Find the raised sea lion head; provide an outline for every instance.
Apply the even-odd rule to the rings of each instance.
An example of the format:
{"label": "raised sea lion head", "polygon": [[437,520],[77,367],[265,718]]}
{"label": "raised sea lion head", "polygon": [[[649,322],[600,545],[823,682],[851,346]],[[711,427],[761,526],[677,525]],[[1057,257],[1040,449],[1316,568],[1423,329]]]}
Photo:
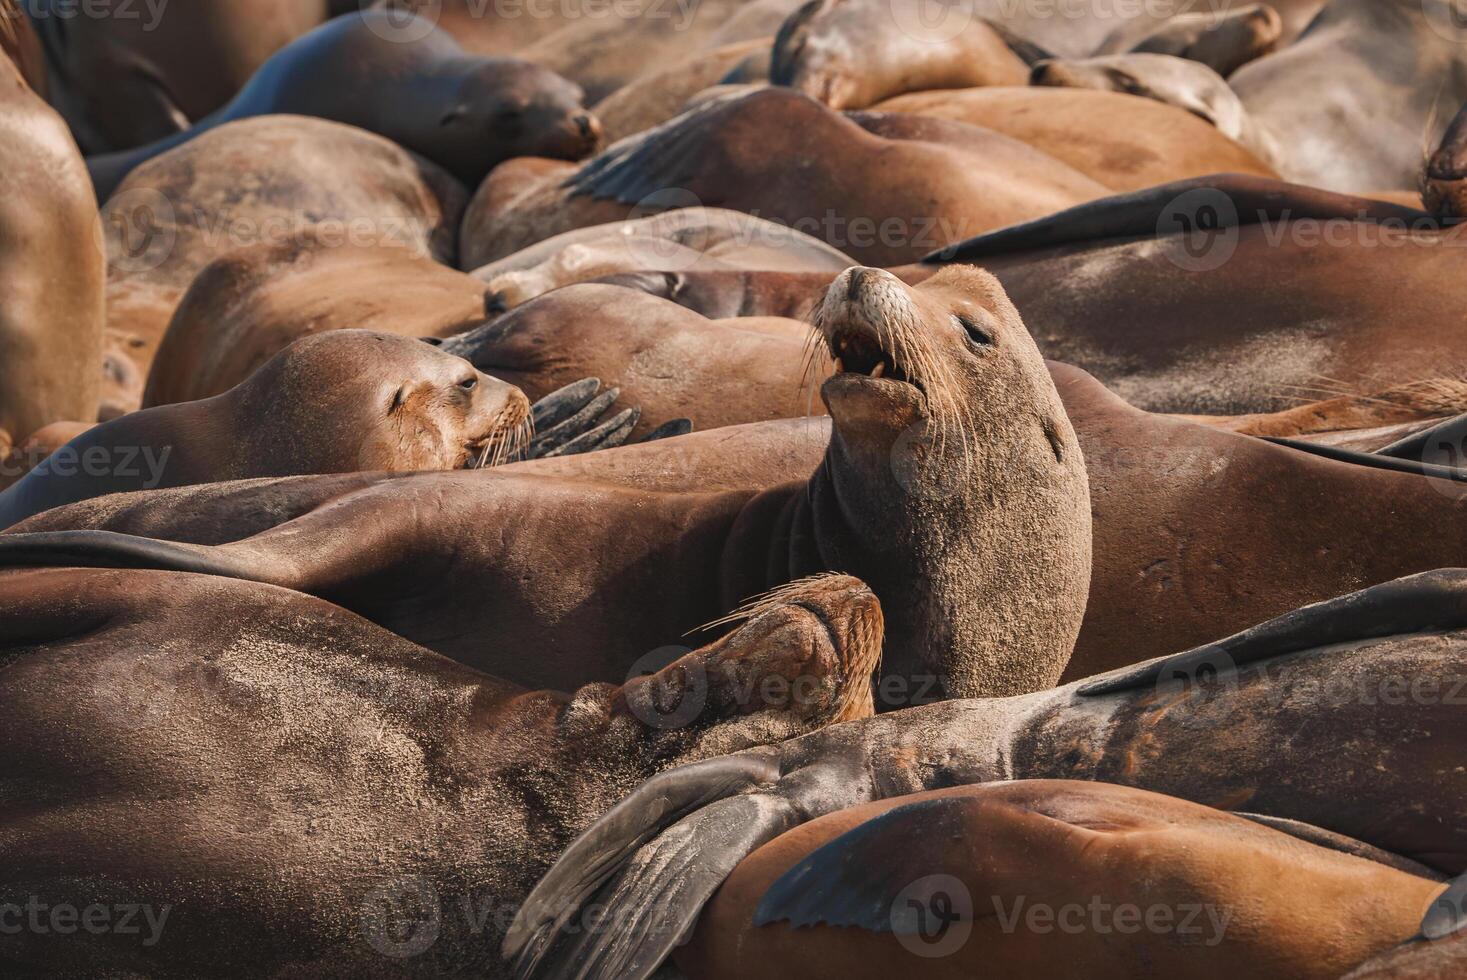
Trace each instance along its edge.
{"label": "raised sea lion head", "polygon": [[963,697],[1017,693],[1050,687],[1062,673],[1080,626],[1088,592],[1091,550],[1088,481],[1078,442],[1038,350],[996,278],[971,266],[950,266],[914,288],[884,270],[854,266],[836,278],[813,313],[812,323],[837,366],[821,392],[834,424],[825,463],[811,480],[810,499],[822,556],[831,566],[860,575],[881,595],[889,622],[886,673],[938,681],[929,693]]}
{"label": "raised sea lion head", "polygon": [[219,397],[233,399],[243,432],[254,433],[271,444],[255,450],[309,458],[309,466],[298,472],[405,471],[474,467],[504,460],[528,436],[529,402],[521,390],[476,370],[468,362],[414,338],[361,330],[331,331],[303,338],[281,351],[232,392]]}
{"label": "raised sea lion head", "polygon": [[1455,220],[1467,217],[1467,107],[1463,107],[1449,125],[1437,149],[1428,160],[1420,183],[1422,199],[1425,209],[1444,219]]}
{"label": "raised sea lion head", "polygon": [[446,154],[434,156],[472,189],[499,163],[517,156],[577,160],[591,155],[601,146],[602,126],[583,104],[584,94],[579,86],[546,68],[514,58],[474,58],[474,68],[465,73],[456,98],[438,121],[440,141],[445,143]]}

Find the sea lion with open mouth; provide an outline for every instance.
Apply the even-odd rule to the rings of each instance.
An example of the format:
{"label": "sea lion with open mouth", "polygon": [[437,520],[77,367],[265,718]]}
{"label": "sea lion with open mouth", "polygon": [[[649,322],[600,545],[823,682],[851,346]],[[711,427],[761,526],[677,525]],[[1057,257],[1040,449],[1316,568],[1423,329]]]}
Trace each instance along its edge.
{"label": "sea lion with open mouth", "polygon": [[[1212,980],[1259,976],[1337,980],[1343,971],[1415,933],[1423,910],[1443,888],[1440,874],[1363,848],[1353,854],[1313,843],[1236,815],[1164,795],[1107,783],[1064,780],[1018,780],[923,792],[841,810],[795,828],[758,849],[733,870],[700,918],[690,943],[673,954],[686,976],[709,980],[754,976],[914,977],[923,980],[990,975],[1030,979],[1063,976],[1078,963],[1092,980],[1133,980],[1140,961],[1160,975]],[[1308,915],[1298,914],[1300,893],[1309,895]]]}
{"label": "sea lion with open mouth", "polygon": [[580,166],[539,159],[513,160],[499,166],[480,186],[466,212],[461,235],[461,265],[473,269],[564,232],[686,206],[701,205],[748,212],[819,238],[861,263],[884,266],[914,261],[925,254],[920,242],[935,242],[927,251],[991,228],[1043,215],[1106,195],[1105,187],[1061,161],[1009,137],[956,122],[894,113],[840,114],[788,88],[767,88],[698,104],[665,124],[620,142]]}
{"label": "sea lion with open mouth", "polygon": [[231,251],[261,244],[278,245],[325,235],[340,244],[393,246],[452,265],[455,254],[455,233],[466,195],[463,186],[448,173],[385,139],[352,126],[300,116],[268,116],[225,124],[135,169],[102,209],[108,265],[107,318],[109,356],[131,364],[130,387],[112,386],[103,397],[105,418],[137,408],[156,348],[186,290],[205,265]]}
{"label": "sea lion with open mouth", "polygon": [[518,388],[478,371],[467,362],[414,339],[362,330],[343,330],[300,339],[275,356],[241,384],[216,397],[137,411],[85,431],[0,495],[0,527],[7,527],[41,511],[108,493],[262,477],[334,472],[458,469],[508,459],[528,437],[529,402]]}
{"label": "sea lion with open mouth", "polygon": [[[872,713],[871,677],[881,652],[881,608],[864,584],[839,575],[798,582],[736,614],[734,632],[711,645],[569,694],[528,689],[454,663],[322,600],[269,586],[204,576],[100,570],[49,570],[0,576],[0,633],[4,639],[0,704],[18,727],[0,766],[7,789],[0,810],[7,831],[0,852],[8,886],[46,906],[127,911],[132,927],[79,935],[67,930],[4,930],[0,951],[8,975],[149,976],[504,977],[497,951],[512,910],[568,841],[639,782],[669,766],[781,740]],[[416,919],[405,937],[399,913]]]}
{"label": "sea lion with open mouth", "polygon": [[[1467,774],[1458,763],[1463,747],[1462,706],[1467,692],[1467,571],[1452,569],[1419,575],[1304,608],[1206,647],[1050,691],[1003,699],[958,700],[886,714],[771,747],[664,773],[640,787],[571,845],[522,906],[505,947],[519,977],[643,978],[670,954],[712,894],[744,857],[783,832],[846,807],[952,786],[1016,779],[1080,779],[1120,784],[1257,816],[1270,826],[1327,846],[1413,862],[1440,879],[1467,869]],[[618,926],[597,932],[562,930],[588,902]],[[807,916],[848,906],[850,893],[838,887],[802,903]]]}
{"label": "sea lion with open mouth", "polygon": [[[0,565],[105,563],[202,571],[269,582],[326,597],[428,647],[524,683],[576,683],[623,676],[628,663],[713,618],[740,598],[827,569],[866,576],[894,624],[884,657],[900,703],[918,695],[1011,693],[1048,687],[1062,674],[1082,618],[1090,564],[1090,512],[1084,463],[1054,387],[1016,312],[990,277],[974,269],[949,269],[913,290],[882,270],[855,267],[834,280],[814,316],[819,339],[844,366],[821,389],[835,424],[815,473],[767,490],[654,492],[610,484],[535,476],[534,464],[497,472],[415,474],[344,494],[285,523],[233,543],[204,547],[98,531],[0,535]],[[532,649],[537,656],[485,661],[495,651]]]}
{"label": "sea lion with open mouth", "polygon": [[104,201],[132,170],[218,126],[242,119],[273,114],[310,116],[356,126],[386,138],[440,166],[472,189],[500,162],[520,155],[575,160],[594,152],[600,141],[599,125],[582,104],[581,89],[548,69],[520,59],[471,57],[449,36],[425,21],[407,22],[382,11],[363,11],[355,16],[336,18],[291,43],[266,61],[230,103],[181,133],[137,149],[88,159],[99,197]]}

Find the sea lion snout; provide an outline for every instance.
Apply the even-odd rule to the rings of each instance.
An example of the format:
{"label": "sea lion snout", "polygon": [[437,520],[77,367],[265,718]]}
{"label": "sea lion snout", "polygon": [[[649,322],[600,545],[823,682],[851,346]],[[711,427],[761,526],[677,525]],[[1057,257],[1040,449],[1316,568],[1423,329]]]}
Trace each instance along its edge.
{"label": "sea lion snout", "polygon": [[1441,218],[1456,219],[1467,216],[1467,159],[1467,107],[1459,112],[1447,129],[1437,149],[1429,159],[1421,180],[1421,195],[1426,209]]}

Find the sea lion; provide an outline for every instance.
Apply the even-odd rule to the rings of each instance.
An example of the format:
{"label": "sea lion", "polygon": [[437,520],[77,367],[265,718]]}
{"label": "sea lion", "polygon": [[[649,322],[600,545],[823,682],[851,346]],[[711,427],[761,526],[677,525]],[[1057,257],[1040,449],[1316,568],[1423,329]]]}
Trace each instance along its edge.
{"label": "sea lion", "polygon": [[474,467],[509,456],[525,438],[530,403],[518,388],[475,370],[468,362],[411,338],[362,330],[341,330],[296,340],[241,383],[216,397],[142,410],[86,430],[0,495],[0,526],[7,527],[42,510],[108,493],[259,477],[366,470],[404,471]]}
{"label": "sea lion", "polygon": [[964,30],[954,33],[941,15],[933,26],[919,17],[899,18],[904,6],[855,0],[811,0],[787,18],[774,39],[770,76],[771,83],[792,88],[836,110],[859,110],[910,91],[1024,85],[1029,69],[997,29],[982,19],[974,18]]}
{"label": "sea lion", "polygon": [[694,52],[672,66],[639,76],[595,104],[594,111],[602,126],[608,144],[651,128],[672,118],[682,111],[692,97],[725,79],[727,75],[754,56],[768,52],[771,42],[769,37],[750,41],[742,41],[711,50]]}
{"label": "sea lion", "polygon": [[1103,195],[1103,186],[1058,160],[1008,137],[950,121],[895,114],[843,116],[789,89],[767,87],[738,97],[701,104],[659,127],[619,143],[579,168],[532,159],[511,161],[497,168],[477,191],[465,215],[460,256],[465,268],[476,268],[564,231],[697,204],[749,212],[814,235],[865,264],[894,265],[918,258],[920,241],[951,242],[972,231],[1044,214]]}
{"label": "sea lion", "polygon": [[471,57],[447,34],[430,27],[421,35],[386,12],[365,10],[359,16],[336,18],[301,37],[267,60],[229,104],[181,133],[134,150],[88,159],[100,198],[105,199],[136,167],[219,126],[251,117],[283,114],[315,117],[356,126],[384,137],[436,163],[472,188],[498,163],[514,156],[531,156],[575,160],[594,152],[600,141],[599,125],[583,106],[581,89],[545,68],[519,59]]}
{"label": "sea lion", "polygon": [[108,392],[113,414],[136,408],[157,345],[188,285],[209,262],[233,250],[265,243],[285,243],[307,234],[353,245],[392,245],[451,265],[455,254],[454,236],[466,191],[451,175],[385,139],[354,127],[307,117],[273,116],[228,123],[134,170],[103,209],[108,265],[107,308],[110,356],[130,360],[135,387]]}
{"label": "sea lion", "polygon": [[0,52],[11,61],[27,85],[42,99],[47,98],[48,91],[44,53],[34,25],[23,6],[21,0],[0,0]]}
{"label": "sea lion", "polygon": [[1253,153],[1184,111],[1131,96],[1108,92],[1038,88],[992,87],[908,94],[876,104],[874,111],[912,113],[982,126],[1027,143],[1116,191],[1136,190],[1180,179],[1230,171],[1272,177],[1275,171]]}
{"label": "sea lion", "polygon": [[[1467,319],[1467,293],[1454,285],[1463,231],[1422,211],[1260,178],[1221,174],[1113,197],[1045,219],[987,235],[929,257],[929,263],[980,262],[997,276],[1033,325],[1036,339],[1046,356],[1088,369],[1129,402],[1154,411],[1206,414],[1270,412],[1289,408],[1291,396],[1326,379],[1357,391],[1460,375],[1462,343],[1452,332]],[[1461,195],[1461,188],[1447,182],[1444,191]]]}
{"label": "sea lion", "polygon": [[[1362,964],[1344,976],[1340,980],[1431,980],[1460,975],[1467,964],[1467,935],[1458,928],[1449,934],[1430,937],[1417,935],[1396,948],[1381,954]],[[1459,878],[1455,888],[1450,888],[1443,898],[1452,902],[1460,920],[1460,906],[1463,884]]]}
{"label": "sea lion", "polygon": [[[560,977],[573,967],[587,979],[646,977],[671,951],[731,869],[758,846],[810,820],[852,806],[945,787],[1017,779],[1080,779],[1120,784],[1228,810],[1257,814],[1272,826],[1342,844],[1342,836],[1448,876],[1467,868],[1467,829],[1457,817],[1467,800],[1467,775],[1455,763],[1461,752],[1460,700],[1467,689],[1467,573],[1443,569],[1304,608],[1213,645],[1054,690],[1005,699],[957,700],[885,714],[775,746],[663,773],[617,805],[573,843],[525,900],[504,947],[519,977]],[[587,902],[618,924],[614,932],[563,931]],[[805,904],[814,913],[844,905],[851,894],[838,888]]]}
{"label": "sea lion", "polygon": [[573,691],[529,690],[438,656],[322,600],[267,586],[191,574],[49,570],[0,578],[5,661],[0,702],[20,726],[4,761],[6,838],[0,852],[12,892],[48,907],[105,905],[132,925],[100,934],[29,928],[0,933],[0,955],[10,975],[284,976],[293,973],[330,977],[505,976],[496,951],[510,913],[563,846],[591,820],[645,778],[674,764],[782,739],[871,713],[870,677],[880,652],[881,613],[868,588],[836,575],[794,585],[744,612],[729,637],[636,676]]}
{"label": "sea lion", "polygon": [[1036,63],[1031,74],[1032,86],[1110,91],[1151,100],[1182,109],[1211,124],[1223,135],[1249,151],[1273,170],[1282,169],[1282,155],[1276,135],[1253,118],[1224,78],[1202,63],[1164,54],[1128,53],[1077,59],[1051,59]]}
{"label": "sea lion", "polygon": [[49,95],[88,154],[126,149],[171,136],[228,102],[273,53],[326,19],[325,0],[200,0],[180,5],[109,0],[82,8],[66,0],[26,0],[25,5],[44,44]]}
{"label": "sea lion", "polygon": [[[1300,38],[1287,48],[1243,67],[1228,80],[1251,117],[1279,143],[1276,165],[1285,179],[1336,191],[1358,193],[1392,189],[1408,190],[1416,187],[1423,147],[1435,146],[1448,119],[1467,99],[1467,72],[1464,68],[1464,31],[1451,0],[1330,0]],[[1353,122],[1367,117],[1379,123],[1364,129]]]}
{"label": "sea lion", "polygon": [[[1426,876],[1312,843],[1238,816],[1165,795],[1107,783],[1060,780],[1021,780],[918,793],[837,811],[800,826],[762,846],[734,869],[700,917],[691,942],[673,955],[685,975],[715,980],[744,976],[954,977],[993,974],[1015,978],[1059,977],[1079,963],[1088,979],[1131,980],[1142,962],[1159,975],[1223,979],[1242,975],[1329,979],[1415,933],[1422,911],[1443,888],[1438,876]],[[1299,915],[1300,895],[1308,895],[1308,915]]]}
{"label": "sea lion", "polygon": [[10,60],[0,56],[0,460],[31,433],[54,421],[95,419],[98,410],[105,279],[97,210],[80,152],[62,119],[28,86]]}
{"label": "sea lion", "polygon": [[[325,595],[410,639],[515,678],[617,678],[636,657],[712,619],[739,598],[836,565],[868,578],[895,626],[886,646],[884,673],[898,678],[917,674],[953,693],[1030,691],[1053,683],[1063,670],[1081,620],[1088,581],[1091,534],[1084,462],[1051,381],[1020,320],[992,279],[977,269],[949,269],[913,290],[882,270],[855,268],[836,277],[814,317],[823,342],[845,365],[820,390],[835,423],[816,471],[766,490],[654,492],[601,482],[536,477],[533,464],[486,473],[424,473],[368,486],[236,544],[200,547],[97,531],[0,535],[0,563],[117,561],[208,569]],[[534,636],[538,656],[486,664],[485,651],[521,649]]]}
{"label": "sea lion", "polygon": [[[1416,416],[1457,412],[1463,386],[1443,381],[1385,393],[1364,405],[1346,397],[1254,417],[1201,420],[1150,413],[1127,404],[1085,372],[1060,362],[1047,363],[1083,451],[1090,477],[1095,555],[1085,620],[1065,678],[1080,678],[1184,645],[1207,642],[1296,606],[1459,560],[1467,541],[1454,530],[1465,491],[1451,479],[1423,478],[1410,467],[1354,456],[1332,459],[1227,431],[1311,437],[1315,427],[1375,426],[1392,421],[1391,409]],[[829,369],[802,356],[806,345],[787,325],[750,318],[711,321],[680,313],[664,301],[617,297],[612,287],[587,284],[545,295],[491,324],[451,340],[451,349],[485,372],[513,381],[533,399],[579,375],[602,376],[645,411],[643,429],[680,413],[705,432],[820,409],[810,395]],[[725,457],[742,465],[750,480],[771,487],[802,476],[821,463],[828,423],[811,419],[809,424],[769,428],[760,444],[731,444]],[[1467,455],[1467,440],[1446,434],[1452,449],[1439,449],[1440,433],[1423,449],[1402,444],[1392,455],[1439,465]],[[689,448],[674,461],[646,463],[650,469],[675,464],[695,489],[711,454]],[[1374,432],[1372,449],[1430,424],[1420,420],[1402,432]],[[1350,555],[1350,559],[1320,563],[1319,553]],[[757,336],[740,326],[753,320],[764,328]],[[1291,528],[1281,541],[1277,527]]]}
{"label": "sea lion", "polygon": [[258,244],[224,254],[203,267],[182,297],[156,350],[141,403],[146,407],[212,397],[240,383],[271,357],[300,337],[354,327],[420,338],[444,338],[482,323],[487,315],[485,283],[408,249],[375,243],[355,245],[309,227],[286,242]]}
{"label": "sea lion", "polygon": [[771,269],[817,271],[831,276],[855,263],[848,255],[796,229],[737,211],[692,206],[679,208],[642,218],[579,229],[550,238],[475,270],[473,275],[489,283],[492,307],[507,309],[562,286],[616,274],[699,269]]}
{"label": "sea lion", "polygon": [[1242,7],[1235,7],[1219,13],[1194,13],[1178,15],[1158,26],[1142,21],[1124,25],[1109,35],[1093,54],[1099,55],[1145,53],[1174,56],[1203,64],[1225,78],[1244,65],[1276,49],[1283,32],[1282,18],[1274,8],[1266,4],[1257,3]]}

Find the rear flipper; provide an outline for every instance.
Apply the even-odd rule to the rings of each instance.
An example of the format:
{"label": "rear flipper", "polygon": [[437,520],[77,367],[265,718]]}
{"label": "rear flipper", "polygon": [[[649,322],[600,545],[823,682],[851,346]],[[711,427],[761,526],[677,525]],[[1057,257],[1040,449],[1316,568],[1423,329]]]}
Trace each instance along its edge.
{"label": "rear flipper", "polygon": [[1467,625],[1467,569],[1440,569],[1391,581],[1337,598],[1305,606],[1217,642],[1112,672],[1079,685],[1076,693],[1082,697],[1095,697],[1153,685],[1169,678],[1195,677],[1208,672],[1224,673],[1250,663],[1313,648],[1396,635],[1455,629]]}

